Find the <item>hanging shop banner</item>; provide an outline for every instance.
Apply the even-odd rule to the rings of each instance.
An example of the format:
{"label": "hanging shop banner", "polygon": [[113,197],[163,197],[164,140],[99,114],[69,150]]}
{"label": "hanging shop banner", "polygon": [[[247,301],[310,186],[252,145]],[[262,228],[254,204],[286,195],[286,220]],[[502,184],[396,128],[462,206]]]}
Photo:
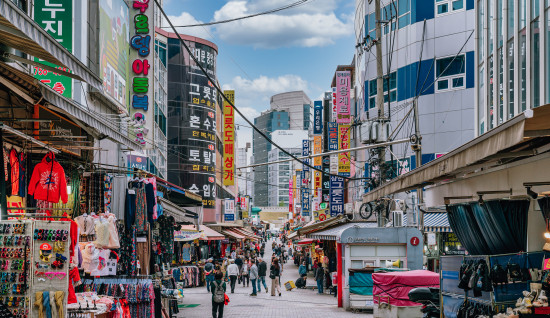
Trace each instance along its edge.
{"label": "hanging shop banner", "polygon": [[127,83],[130,65],[128,53],[130,49],[129,40],[129,10],[128,6],[124,0],[99,0],[99,56],[99,74],[103,82],[104,93],[120,104],[126,112],[129,104],[128,87]]}
{"label": "hanging shop banner", "polygon": [[293,182],[293,178],[289,178],[289,212],[293,212],[293,193],[294,191],[293,186],[294,186]]}
{"label": "hanging shop banner", "polygon": [[322,134],[323,130],[323,122],[322,118],[323,110],[323,106],[322,101],[314,101],[314,121],[313,134],[318,135]]}
{"label": "hanging shop banner", "polygon": [[202,235],[199,231],[185,230],[181,230],[179,231],[174,231],[174,241],[192,241],[198,239],[200,239]]}
{"label": "hanging shop banner", "polygon": [[336,74],[336,91],[337,113],[337,122],[343,124],[348,124],[351,122],[350,103],[351,76],[351,74],[349,71],[337,71]]}
{"label": "hanging shop banner", "polygon": [[[338,174],[345,177],[349,177],[351,173],[351,167],[350,152],[344,153],[338,153]],[[338,141],[339,145],[339,150],[344,149],[350,149],[350,125],[338,125],[339,133],[339,137]]]}
{"label": "hanging shop banner", "polygon": [[328,122],[327,125],[328,129],[327,127],[328,133],[327,131],[328,143],[328,149],[329,151],[333,151],[338,150],[338,124],[335,122]]}
{"label": "hanging shop banner", "polygon": [[344,213],[344,180],[342,177],[332,176],[330,178],[330,216],[333,217]]}
{"label": "hanging shop banner", "polygon": [[[313,154],[318,154],[322,153],[322,136],[318,135],[319,136],[314,136],[313,147]],[[318,156],[313,158],[313,164],[317,169],[317,167],[320,169],[322,165],[322,157],[320,156]]]}
{"label": "hanging shop banner", "polygon": [[[38,24],[41,27],[72,54],[73,48],[73,1],[34,0],[34,19]],[[34,67],[34,77],[51,88],[58,93],[72,100],[73,90],[72,79],[54,72],[37,67]],[[69,69],[47,62],[35,58],[35,61],[70,73]]]}
{"label": "hanging shop banner", "polygon": [[249,216],[250,204],[250,198],[249,196],[245,196],[245,206],[243,210],[242,208],[242,218],[248,218]]}
{"label": "hanging shop banner", "polygon": [[[302,142],[302,156],[309,156],[310,154],[310,145],[309,140],[305,139]],[[301,160],[306,164],[304,164],[302,169],[305,171],[309,171],[309,166],[306,166],[310,164],[310,160],[309,158]]]}
{"label": "hanging shop banner", "polygon": [[323,170],[322,179],[322,202],[329,202],[330,194],[330,175],[327,173],[330,173],[330,157],[326,155],[323,159],[322,166]]}
{"label": "hanging shop banner", "polygon": [[145,149],[150,149],[154,146],[146,141],[154,139],[147,135],[153,130],[154,114],[154,76],[155,72],[154,67],[154,34],[155,30],[154,19],[154,2],[144,2],[135,0],[131,2],[131,13],[132,19],[130,37],[130,60],[132,71],[130,77],[130,113],[133,120],[136,141],[140,143]]}
{"label": "hanging shop banner", "polygon": [[334,155],[330,155],[330,173],[333,174],[338,174],[338,155],[336,154]]}
{"label": "hanging shop banner", "polygon": [[[230,103],[228,103],[224,98],[223,105],[223,173],[223,185],[230,186],[235,184],[234,180],[235,162],[234,153],[235,135],[234,114],[234,110]],[[224,94],[230,102],[234,105],[235,99],[235,95],[233,90],[225,90]]]}
{"label": "hanging shop banner", "polygon": [[224,202],[224,221],[234,221],[235,219],[235,200],[231,199],[225,199]]}
{"label": "hanging shop banner", "polygon": [[136,168],[145,171],[147,171],[148,165],[148,158],[143,156],[135,155],[129,154],[131,155],[127,155],[128,162],[128,166],[131,170],[132,169]]}
{"label": "hanging shop banner", "polygon": [[310,194],[309,188],[303,188],[302,190],[301,203],[302,211],[301,215],[304,216],[309,216],[310,214],[311,209],[310,205],[310,201],[309,192]]}
{"label": "hanging shop banner", "polygon": [[332,112],[331,111],[332,115],[331,121],[336,121],[337,115],[337,95],[336,91],[337,89],[336,87],[332,87],[332,98],[331,102]]}

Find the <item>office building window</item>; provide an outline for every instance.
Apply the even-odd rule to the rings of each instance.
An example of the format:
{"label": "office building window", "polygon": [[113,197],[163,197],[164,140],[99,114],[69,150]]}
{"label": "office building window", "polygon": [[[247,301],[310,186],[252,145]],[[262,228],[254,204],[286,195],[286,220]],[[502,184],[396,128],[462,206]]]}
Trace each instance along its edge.
{"label": "office building window", "polygon": [[479,72],[478,89],[478,121],[480,124],[479,134],[483,134],[483,128],[482,124],[485,120],[484,111],[485,107],[484,88],[484,71],[483,67],[481,67]]}
{"label": "office building window", "polygon": [[464,0],[436,0],[435,5],[436,16],[437,15],[442,15],[459,11],[464,9]]}
{"label": "office building window", "polygon": [[514,37],[514,12],[515,6],[514,8],[515,2],[515,0],[507,0],[508,2],[507,21],[508,19],[508,40]]}
{"label": "office building window", "polygon": [[400,29],[410,24],[410,18],[411,0],[399,0],[398,3],[398,16],[399,14],[398,23],[398,28]]}
{"label": "office building window", "polygon": [[507,45],[508,47],[508,88],[507,86],[508,94],[508,106],[509,118],[513,117],[515,113],[514,106],[514,51],[513,40],[509,40]]}
{"label": "office building window", "polygon": [[393,4],[387,6],[382,9],[382,20],[386,21],[390,21],[390,23],[384,24],[383,29],[383,34],[386,35],[390,30],[390,25],[391,27],[391,31],[397,30],[396,29],[397,13],[395,8]]}
{"label": "office building window", "polygon": [[[531,58],[532,64],[531,68],[532,72],[531,77],[531,98],[532,96],[531,103],[533,108],[541,105],[540,100],[540,78],[541,74],[540,69],[541,65],[540,60],[540,34],[539,21],[538,16],[531,24]],[[538,5],[538,1],[533,1],[536,2],[537,7]]]}
{"label": "office building window", "polygon": [[479,26],[477,30],[478,30],[478,61],[480,64],[483,60],[484,54],[484,22],[485,24],[484,17],[484,2],[483,0],[479,0],[478,3],[478,22],[477,22]]}
{"label": "office building window", "polygon": [[456,56],[448,57],[437,59],[436,64],[436,77],[439,77],[436,84],[436,89],[439,91],[451,89],[463,88],[465,85],[465,54]]}
{"label": "office building window", "polygon": [[[397,101],[397,73],[392,71],[388,76],[384,77],[383,82],[384,98],[384,102],[387,103],[388,101],[393,102]],[[376,107],[376,103],[377,83],[376,79],[372,79],[369,83],[369,108],[373,108]]]}

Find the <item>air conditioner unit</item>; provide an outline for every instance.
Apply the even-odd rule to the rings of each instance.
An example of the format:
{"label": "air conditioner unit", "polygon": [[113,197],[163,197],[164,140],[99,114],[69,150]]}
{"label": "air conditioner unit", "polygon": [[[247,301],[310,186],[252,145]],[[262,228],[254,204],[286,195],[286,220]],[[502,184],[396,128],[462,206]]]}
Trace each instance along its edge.
{"label": "air conditioner unit", "polygon": [[396,227],[402,227],[403,225],[403,212],[401,211],[392,211],[393,226]]}
{"label": "air conditioner unit", "polygon": [[362,124],[360,129],[361,133],[361,142],[364,144],[368,144],[372,141],[371,134],[371,129],[372,123],[371,121],[367,121],[363,123]]}

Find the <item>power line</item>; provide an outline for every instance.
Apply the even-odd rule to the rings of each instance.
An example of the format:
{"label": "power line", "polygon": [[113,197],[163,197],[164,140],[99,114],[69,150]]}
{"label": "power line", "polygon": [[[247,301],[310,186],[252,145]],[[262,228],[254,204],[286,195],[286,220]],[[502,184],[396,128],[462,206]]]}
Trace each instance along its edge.
{"label": "power line", "polygon": [[[286,150],[282,147],[275,143],[265,134],[259,129],[247,118],[244,115],[225,95],[219,86],[217,82],[212,79],[212,78],[197,59],[189,47],[181,37],[168,17],[166,13],[162,7],[158,2],[158,0],[154,0],[158,8],[161,12],[164,17],[170,25],[170,26],[192,59],[211,83],[212,83],[214,87],[223,98],[234,110],[238,114],[256,131],[266,140],[274,146],[279,149],[292,158],[297,161],[301,162],[298,158]],[[348,177],[344,177],[339,175],[325,172],[321,169],[319,169],[303,161],[302,164],[314,170],[319,171],[328,175],[341,178],[348,179]]]}
{"label": "power line", "polygon": [[[249,15],[231,19],[224,20],[205,23],[196,24],[188,25],[175,26],[175,27],[182,28],[192,27],[207,26],[227,23],[259,16],[273,13],[288,9],[299,6],[311,0],[301,0],[290,4],[274,9]],[[174,28],[170,22],[170,26],[162,27],[160,28]],[[164,13],[162,9],[161,10],[168,21],[168,17]],[[155,1],[157,4],[158,5],[158,1]],[[176,32],[178,31],[173,30]]]}

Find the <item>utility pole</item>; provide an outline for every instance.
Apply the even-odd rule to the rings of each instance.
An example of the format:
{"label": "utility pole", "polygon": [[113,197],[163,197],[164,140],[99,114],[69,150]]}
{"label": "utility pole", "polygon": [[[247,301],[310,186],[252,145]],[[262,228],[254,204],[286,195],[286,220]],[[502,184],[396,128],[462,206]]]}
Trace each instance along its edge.
{"label": "utility pole", "polygon": [[[382,38],[381,25],[381,13],[380,0],[374,0],[375,4],[375,20],[376,30],[375,28],[376,40],[375,44],[376,50],[377,89],[376,102],[378,109],[378,121],[379,125],[385,122],[384,113],[384,101],[383,80],[382,49],[381,42]],[[380,147],[378,150],[378,162],[380,178],[380,186],[385,182],[386,173],[385,164],[385,158],[386,154],[385,147]],[[378,218],[380,228],[381,227],[385,226],[386,221],[384,213],[379,213]]]}
{"label": "utility pole", "polygon": [[[415,126],[415,132],[414,141],[411,145],[412,150],[415,152],[416,164],[416,170],[422,165],[422,150],[421,139],[419,124],[418,98],[413,100],[413,106]],[[420,206],[423,202],[423,187],[417,189],[417,193],[418,203]],[[419,209],[419,222],[418,226],[421,231],[424,224],[424,216],[423,212]]]}

